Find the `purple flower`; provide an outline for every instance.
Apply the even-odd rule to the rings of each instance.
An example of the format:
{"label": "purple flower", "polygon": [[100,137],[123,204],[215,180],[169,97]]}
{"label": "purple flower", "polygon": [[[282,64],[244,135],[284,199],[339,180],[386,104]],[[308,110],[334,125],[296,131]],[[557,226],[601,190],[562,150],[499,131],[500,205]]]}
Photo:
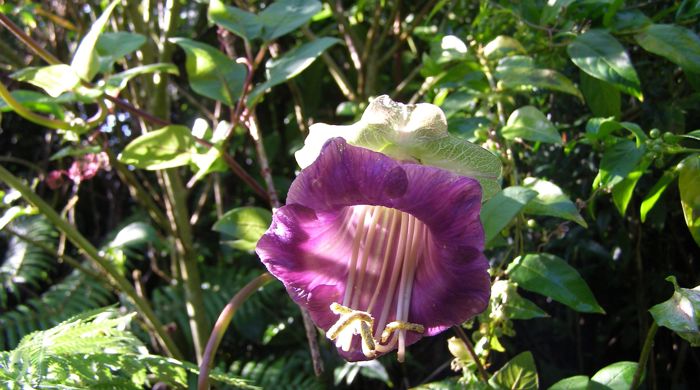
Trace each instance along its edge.
{"label": "purple flower", "polygon": [[318,158],[300,173],[289,190],[286,206],[276,210],[271,226],[259,241],[256,251],[270,272],[281,280],[294,300],[309,311],[313,320],[336,345],[342,356],[351,361],[368,360],[398,348],[398,360],[403,361],[406,347],[424,336],[432,336],[469,319],[485,309],[489,301],[490,287],[487,260],[483,254],[484,234],[479,215],[481,204],[481,187],[476,180],[444,169],[395,160],[383,154],[348,144],[343,138],[333,138],[324,145]]}

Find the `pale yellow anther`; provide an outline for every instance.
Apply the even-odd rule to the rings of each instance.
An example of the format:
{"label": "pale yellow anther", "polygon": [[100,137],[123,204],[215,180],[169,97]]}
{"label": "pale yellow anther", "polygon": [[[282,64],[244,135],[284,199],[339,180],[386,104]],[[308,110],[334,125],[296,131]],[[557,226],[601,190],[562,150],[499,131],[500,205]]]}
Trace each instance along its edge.
{"label": "pale yellow anther", "polygon": [[381,342],[386,343],[393,333],[398,330],[403,330],[415,332],[420,334],[424,333],[425,330],[423,325],[401,321],[393,321],[386,325],[381,337]]}
{"label": "pale yellow anther", "polygon": [[374,358],[376,355],[376,344],[372,334],[372,330],[374,319],[369,313],[362,311],[352,309],[337,303],[331,303],[330,308],[334,314],[340,315],[338,321],[327,331],[326,336],[331,340],[335,340],[344,332],[352,332],[343,337],[350,337],[355,334],[359,334],[362,340],[361,344],[363,353],[367,358]]}

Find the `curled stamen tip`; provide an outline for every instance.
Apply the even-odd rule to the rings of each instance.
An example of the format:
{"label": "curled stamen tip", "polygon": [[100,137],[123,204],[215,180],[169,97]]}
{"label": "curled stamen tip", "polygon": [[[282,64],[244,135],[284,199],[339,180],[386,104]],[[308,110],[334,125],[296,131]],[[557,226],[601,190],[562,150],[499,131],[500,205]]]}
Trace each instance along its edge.
{"label": "curled stamen tip", "polygon": [[401,321],[393,321],[386,325],[386,326],[382,333],[381,340],[382,343],[386,343],[393,332],[399,330],[403,330],[415,332],[421,334],[423,334],[425,330],[424,326],[420,324],[412,323]]}

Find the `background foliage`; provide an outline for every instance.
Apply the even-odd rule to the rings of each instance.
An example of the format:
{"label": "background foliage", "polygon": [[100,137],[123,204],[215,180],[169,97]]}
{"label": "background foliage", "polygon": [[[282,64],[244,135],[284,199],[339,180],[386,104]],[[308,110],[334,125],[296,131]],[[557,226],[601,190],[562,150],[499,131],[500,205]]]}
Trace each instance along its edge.
{"label": "background foliage", "polygon": [[[370,98],[386,93],[399,102],[433,102],[445,111],[451,132],[495,152],[504,164],[502,191],[482,205],[493,284],[490,308],[463,328],[476,349],[474,354],[449,333],[416,343],[403,366],[392,355],[362,364],[345,364],[324,337],[313,332],[325,371],[316,377],[301,313],[276,281],[254,294],[237,312],[215,358],[215,385],[304,388],[351,387],[590,388],[697,388],[700,301],[697,266],[700,237],[700,105],[700,45],[697,1],[533,0],[514,2],[473,0],[404,2],[387,0],[329,1],[80,1],[44,1],[0,4],[0,111],[0,180],[0,346],[0,378],[6,386],[144,387],[163,382],[178,388],[194,384],[207,338],[226,301],[265,269],[251,252],[298,170],[293,157],[312,123],[356,122]],[[63,341],[47,348],[46,338]]]}

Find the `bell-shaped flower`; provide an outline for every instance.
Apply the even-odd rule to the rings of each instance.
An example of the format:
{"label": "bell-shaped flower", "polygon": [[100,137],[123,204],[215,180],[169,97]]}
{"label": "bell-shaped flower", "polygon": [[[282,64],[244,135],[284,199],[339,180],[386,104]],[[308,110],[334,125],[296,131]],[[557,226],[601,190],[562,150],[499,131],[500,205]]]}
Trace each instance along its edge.
{"label": "bell-shaped flower", "polygon": [[290,188],[285,206],[275,211],[270,228],[259,241],[256,251],[270,272],[282,281],[292,298],[309,312],[313,320],[336,345],[342,356],[351,361],[371,359],[393,350],[398,350],[398,360],[404,361],[406,347],[424,336],[434,335],[471,318],[485,309],[489,301],[490,283],[487,260],[483,254],[484,234],[480,218],[482,187],[493,193],[500,173],[500,163],[492,153],[447,134],[445,116],[440,109],[430,104],[403,105],[383,96],[371,103],[359,123],[348,126],[315,125],[297,157],[303,169]]}

